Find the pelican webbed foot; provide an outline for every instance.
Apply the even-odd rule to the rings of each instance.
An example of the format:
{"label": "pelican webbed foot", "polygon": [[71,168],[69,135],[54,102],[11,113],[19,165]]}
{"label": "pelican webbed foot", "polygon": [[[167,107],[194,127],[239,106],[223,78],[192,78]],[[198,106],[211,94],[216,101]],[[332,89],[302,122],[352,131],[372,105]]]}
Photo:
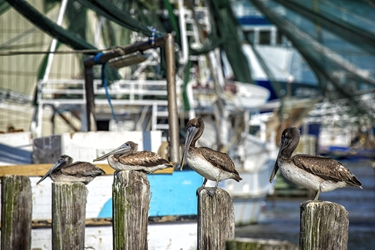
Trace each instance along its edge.
{"label": "pelican webbed foot", "polygon": [[205,190],[205,186],[203,185],[199,187],[196,191],[196,195],[199,196],[199,194],[204,188]]}
{"label": "pelican webbed foot", "polygon": [[208,190],[207,191],[207,193],[210,197],[214,197],[214,196],[218,187],[218,181],[216,181],[216,183],[215,187],[207,187],[207,188],[205,187],[207,180],[206,178],[205,178],[203,183],[201,187],[198,188],[196,193],[197,195],[198,196],[200,192],[204,189]]}
{"label": "pelican webbed foot", "polygon": [[197,197],[201,191],[202,192],[204,190],[206,190],[208,195],[211,197],[214,197],[215,193],[216,193],[217,187],[208,187],[202,186],[198,188],[196,192]]}
{"label": "pelican webbed foot", "polygon": [[207,188],[206,191],[207,189],[207,193],[210,197],[214,197],[214,196],[216,192],[217,188],[215,185],[215,187]]}

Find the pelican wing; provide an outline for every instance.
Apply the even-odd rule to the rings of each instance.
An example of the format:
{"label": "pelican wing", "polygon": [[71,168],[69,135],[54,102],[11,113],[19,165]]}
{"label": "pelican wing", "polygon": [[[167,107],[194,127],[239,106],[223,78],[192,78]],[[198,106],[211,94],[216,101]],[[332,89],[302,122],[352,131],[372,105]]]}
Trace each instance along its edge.
{"label": "pelican wing", "polygon": [[357,186],[361,186],[361,184],[353,174],[345,167],[339,162],[333,159],[328,157],[309,155],[296,155],[292,157],[292,160],[296,166],[308,172],[318,176],[325,180],[329,180],[337,182],[344,181],[353,185]]}
{"label": "pelican wing", "polygon": [[211,149],[206,147],[201,147],[200,149],[199,147],[200,154],[209,162],[214,166],[215,166],[225,171],[233,173],[238,174],[238,173],[235,168],[235,166],[232,160],[231,159],[227,154],[217,151]]}
{"label": "pelican wing", "polygon": [[157,154],[153,152],[149,151],[141,151],[137,152],[134,152],[136,153],[130,155],[126,155],[119,157],[119,162],[125,165],[135,166],[154,167],[152,166],[165,165],[170,167],[174,167],[170,163],[170,162],[165,159],[161,157]]}
{"label": "pelican wing", "polygon": [[61,169],[61,173],[65,174],[63,175],[80,176],[96,176],[101,175],[106,173],[103,170],[92,164],[87,162],[81,162],[77,161],[79,162],[75,162]]}

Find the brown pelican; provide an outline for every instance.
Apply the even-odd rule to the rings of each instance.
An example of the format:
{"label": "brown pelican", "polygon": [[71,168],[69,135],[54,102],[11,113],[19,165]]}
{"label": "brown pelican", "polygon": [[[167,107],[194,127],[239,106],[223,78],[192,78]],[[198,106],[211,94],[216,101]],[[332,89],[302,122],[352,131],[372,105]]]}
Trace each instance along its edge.
{"label": "brown pelican", "polygon": [[173,167],[173,165],[165,159],[164,159],[157,154],[153,152],[147,151],[138,151],[138,145],[130,140],[119,147],[102,156],[95,159],[94,161],[99,161],[107,158],[108,164],[114,169],[119,171],[122,170],[136,170],[143,171],[147,173],[152,173],[157,170]]}
{"label": "brown pelican", "polygon": [[186,128],[187,134],[186,133],[185,145],[180,166],[180,171],[184,167],[185,160],[191,168],[204,177],[204,181],[200,189],[204,188],[207,181],[207,179],[214,181],[216,181],[214,192],[209,193],[212,197],[216,190],[219,181],[229,179],[233,179],[238,182],[242,179],[236,170],[233,162],[227,154],[216,151],[206,147],[196,148],[196,143],[203,133],[204,129],[204,123],[202,118],[192,118],[187,124]]}
{"label": "brown pelican", "polygon": [[292,156],[293,151],[295,150],[299,142],[300,136],[299,130],[294,127],[290,128],[287,128],[283,131],[279,153],[273,170],[270,177],[270,181],[271,183],[279,168],[283,176],[287,179],[296,184],[304,187],[308,189],[316,191],[314,200],[318,200],[321,192],[327,192],[347,186],[351,186],[358,187],[362,189],[362,185],[358,179],[345,167],[340,162],[328,157],[318,156],[303,154],[299,154]]}
{"label": "brown pelican", "polygon": [[87,184],[93,180],[96,176],[105,175],[105,173],[103,170],[92,164],[87,162],[80,162],[80,161],[72,163],[73,159],[69,156],[63,154],[56,163],[52,167],[37,183],[38,185],[42,181],[49,176],[55,182],[81,182]]}

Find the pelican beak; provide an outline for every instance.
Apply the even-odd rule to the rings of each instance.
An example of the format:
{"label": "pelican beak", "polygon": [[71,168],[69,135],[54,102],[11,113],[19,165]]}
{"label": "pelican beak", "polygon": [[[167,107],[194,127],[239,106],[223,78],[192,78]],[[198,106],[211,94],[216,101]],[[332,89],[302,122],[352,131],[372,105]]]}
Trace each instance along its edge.
{"label": "pelican beak", "polygon": [[99,161],[104,159],[110,156],[111,155],[123,154],[131,150],[131,147],[128,145],[127,145],[124,144],[119,147],[99,157],[93,160],[95,163],[95,161]]}
{"label": "pelican beak", "polygon": [[280,147],[277,158],[276,157],[276,161],[273,169],[269,180],[271,184],[272,182],[272,181],[276,175],[277,172],[279,168],[278,164],[278,160],[282,150],[285,146],[287,143],[286,138],[283,136],[282,135]]}
{"label": "pelican beak", "polygon": [[187,133],[186,136],[184,149],[181,162],[180,165],[180,170],[182,171],[184,164],[186,160],[186,156],[189,149],[190,145],[198,131],[199,131],[199,129],[193,126],[191,126],[187,129]]}
{"label": "pelican beak", "polygon": [[272,182],[272,181],[274,178],[279,168],[277,161],[277,159],[274,166],[274,167],[271,174],[270,179],[269,180],[271,184]]}
{"label": "pelican beak", "polygon": [[64,163],[66,163],[66,162],[65,158],[60,158],[49,170],[40,180],[36,183],[37,185],[46,178],[56,169]]}

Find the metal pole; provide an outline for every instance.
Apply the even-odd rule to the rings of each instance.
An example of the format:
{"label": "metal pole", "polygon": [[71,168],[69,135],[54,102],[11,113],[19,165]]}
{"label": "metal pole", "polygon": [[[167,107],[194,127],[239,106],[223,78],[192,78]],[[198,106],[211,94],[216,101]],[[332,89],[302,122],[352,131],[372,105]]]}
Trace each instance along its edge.
{"label": "metal pole", "polygon": [[167,34],[165,37],[165,48],[167,79],[168,110],[169,129],[170,139],[170,161],[173,163],[178,163],[179,159],[179,144],[178,121],[178,117],[176,95],[176,86],[175,69],[174,46],[174,40],[172,34]]}
{"label": "metal pole", "polygon": [[[58,40],[55,38],[54,38],[51,43],[50,49],[50,53],[48,56],[47,64],[44,75],[43,80],[43,81],[47,81],[49,77],[49,74],[51,69],[54,56],[54,53],[56,49]],[[69,0],[63,0],[61,3],[61,5],[57,21],[56,22],[57,25],[61,26],[63,21],[63,19],[66,9],[68,1]]]}
{"label": "metal pole", "polygon": [[[32,123],[31,121],[30,129],[37,137],[41,137],[42,136],[43,118],[42,111],[43,113],[43,104],[39,103],[39,105],[35,107],[33,118]],[[44,82],[48,81],[50,70],[51,72],[52,62],[53,64],[54,53],[56,50],[58,39],[54,38],[51,43],[49,52],[51,53],[47,56],[47,63],[44,74],[43,78],[43,82]],[[61,2],[61,6],[59,12],[58,18],[56,22],[57,25],[61,26],[66,9],[68,1],[69,0],[64,0]],[[37,88],[42,88],[43,84],[39,85],[39,82]],[[41,89],[38,89],[38,91],[37,95],[39,96]]]}
{"label": "metal pole", "polygon": [[93,80],[93,66],[86,66],[86,60],[85,62],[85,87],[86,107],[86,129],[83,131],[92,131],[91,122],[91,113],[94,113],[94,99]]}

